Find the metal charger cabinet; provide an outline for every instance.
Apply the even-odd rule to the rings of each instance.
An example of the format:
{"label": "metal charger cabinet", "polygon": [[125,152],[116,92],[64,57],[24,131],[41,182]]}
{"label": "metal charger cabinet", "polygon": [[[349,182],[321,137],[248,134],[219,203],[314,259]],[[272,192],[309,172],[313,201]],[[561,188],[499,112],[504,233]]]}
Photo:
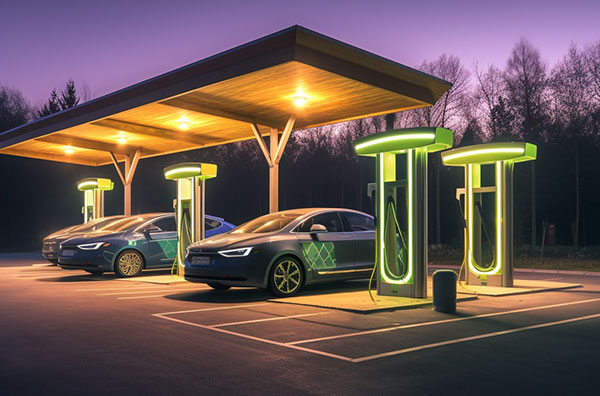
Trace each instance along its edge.
{"label": "metal charger cabinet", "polygon": [[84,192],[84,205],[82,209],[84,219],[84,223],[94,219],[104,217],[104,191],[108,191],[113,190],[114,184],[110,179],[102,178],[88,178],[78,181],[77,186],[79,190]]}
{"label": "metal charger cabinet", "polygon": [[217,173],[217,165],[206,163],[189,162],[173,165],[164,169],[164,174],[166,179],[177,181],[176,217],[177,223],[177,253],[176,257],[177,267],[177,275],[184,276],[184,260],[186,248],[191,244],[205,238],[205,180],[216,177]]}
{"label": "metal charger cabinet", "polygon": [[[376,157],[376,265],[378,273],[377,293],[380,295],[427,298],[427,259],[428,253],[427,200],[427,167],[428,153],[452,147],[453,132],[443,128],[410,128],[388,131],[361,138],[353,143],[357,155]],[[399,165],[397,159],[397,155],[401,155]]]}
{"label": "metal charger cabinet", "polygon": [[[442,153],[442,162],[448,166],[463,166],[465,170],[465,188],[457,189],[456,199],[460,200],[464,196],[465,243],[463,263],[466,263],[466,283],[472,285],[481,285],[513,287],[513,172],[515,163],[536,160],[537,147],[529,143],[490,143],[457,148]],[[485,208],[493,207],[493,227],[488,227]],[[486,241],[489,246],[489,254],[482,249]],[[486,252],[490,257],[486,266]]]}

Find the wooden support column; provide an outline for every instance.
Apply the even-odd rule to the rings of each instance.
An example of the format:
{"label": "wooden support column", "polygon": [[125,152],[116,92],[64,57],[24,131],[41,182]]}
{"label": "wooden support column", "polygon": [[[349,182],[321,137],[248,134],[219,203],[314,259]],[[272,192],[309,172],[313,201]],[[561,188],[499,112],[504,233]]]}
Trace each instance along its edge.
{"label": "wooden support column", "polygon": [[279,130],[275,128],[270,128],[270,144],[268,150],[260,131],[255,122],[250,125],[268,164],[269,168],[269,212],[271,213],[279,211],[279,163],[282,157],[284,150],[292,131],[297,117],[293,115],[288,119],[280,140],[278,136]]}
{"label": "wooden support column", "polygon": [[139,161],[140,154],[140,150],[137,150],[132,158],[131,154],[125,154],[125,161],[124,172],[121,172],[118,162],[113,152],[110,153],[111,158],[124,187],[124,216],[131,216],[131,185],[133,177]]}
{"label": "wooden support column", "polygon": [[270,134],[270,154],[272,162],[272,165],[269,169],[269,212],[272,213],[279,211],[279,171],[278,173],[279,163],[272,160],[277,156],[278,140],[278,130],[271,127]]}

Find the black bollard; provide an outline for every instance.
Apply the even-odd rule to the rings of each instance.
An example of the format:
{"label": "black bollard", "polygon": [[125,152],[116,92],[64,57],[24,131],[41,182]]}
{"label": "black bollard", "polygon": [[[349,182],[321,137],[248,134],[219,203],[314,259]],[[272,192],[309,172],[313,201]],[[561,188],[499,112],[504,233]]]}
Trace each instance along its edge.
{"label": "black bollard", "polygon": [[457,275],[455,271],[451,270],[439,270],[434,272],[433,277],[433,301],[434,309],[439,312],[452,313],[456,312],[456,289]]}

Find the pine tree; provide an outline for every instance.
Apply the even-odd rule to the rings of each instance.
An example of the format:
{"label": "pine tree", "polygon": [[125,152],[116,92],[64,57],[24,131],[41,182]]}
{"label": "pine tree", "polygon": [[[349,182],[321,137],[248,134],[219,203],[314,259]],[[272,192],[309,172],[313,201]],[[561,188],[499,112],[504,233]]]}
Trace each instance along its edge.
{"label": "pine tree", "polygon": [[74,107],[79,103],[80,99],[77,95],[74,80],[70,79],[66,82],[65,89],[61,93],[61,97],[59,100],[61,110],[63,110]]}
{"label": "pine tree", "polygon": [[61,111],[61,105],[59,101],[58,96],[56,89],[52,89],[48,102],[43,105],[42,108],[37,111],[39,117],[44,117],[57,112]]}

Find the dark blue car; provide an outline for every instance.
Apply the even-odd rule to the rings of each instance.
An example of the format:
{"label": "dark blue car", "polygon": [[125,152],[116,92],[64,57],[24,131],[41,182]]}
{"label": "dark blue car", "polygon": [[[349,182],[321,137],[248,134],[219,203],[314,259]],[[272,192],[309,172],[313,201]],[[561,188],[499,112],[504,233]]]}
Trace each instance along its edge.
{"label": "dark blue car", "polygon": [[[137,275],[144,269],[170,268],[175,260],[177,245],[177,237],[175,217],[174,213],[154,213],[126,217],[90,234],[80,235],[62,242],[59,250],[58,263],[62,269],[81,269],[93,274],[100,274],[114,271],[119,277],[129,277]],[[236,227],[218,217],[205,215],[205,228],[207,237],[223,233]]]}

